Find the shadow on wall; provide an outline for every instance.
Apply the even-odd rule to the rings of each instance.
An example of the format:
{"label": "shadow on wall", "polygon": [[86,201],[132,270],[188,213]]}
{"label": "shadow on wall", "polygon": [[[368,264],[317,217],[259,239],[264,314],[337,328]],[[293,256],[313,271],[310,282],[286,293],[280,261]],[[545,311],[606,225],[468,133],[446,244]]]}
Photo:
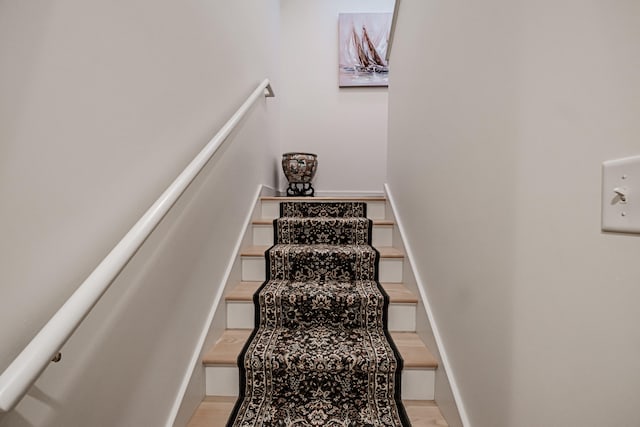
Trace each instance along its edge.
{"label": "shadow on wall", "polygon": [[[4,427],[95,425],[164,425],[174,403],[175,395],[187,371],[204,322],[223,283],[222,277],[231,258],[232,243],[238,238],[244,217],[235,212],[247,212],[253,202],[259,177],[247,181],[245,170],[236,166],[247,162],[245,145],[257,139],[257,130],[246,132],[240,129],[229,137],[236,139],[219,151],[150,236],[64,347],[62,362],[51,364],[16,409],[4,415],[0,424]],[[149,406],[149,396],[155,394],[154,403],[160,409],[144,415],[139,408]],[[264,158],[264,153],[249,150],[257,156],[252,161]],[[267,167],[263,175],[274,173],[274,167]]]}

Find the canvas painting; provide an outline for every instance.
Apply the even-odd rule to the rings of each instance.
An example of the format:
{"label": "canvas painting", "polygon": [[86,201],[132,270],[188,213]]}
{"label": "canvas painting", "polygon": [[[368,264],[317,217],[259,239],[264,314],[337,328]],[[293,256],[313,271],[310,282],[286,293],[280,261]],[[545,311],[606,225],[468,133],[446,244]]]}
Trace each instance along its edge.
{"label": "canvas painting", "polygon": [[392,13],[347,13],[339,15],[339,87],[375,86],[388,86],[388,78],[389,68],[385,58],[387,49],[392,17]]}

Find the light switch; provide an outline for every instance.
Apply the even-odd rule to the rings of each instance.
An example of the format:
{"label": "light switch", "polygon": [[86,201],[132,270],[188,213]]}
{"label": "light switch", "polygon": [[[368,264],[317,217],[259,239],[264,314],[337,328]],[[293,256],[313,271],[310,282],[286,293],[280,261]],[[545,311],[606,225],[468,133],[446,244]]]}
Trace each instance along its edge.
{"label": "light switch", "polygon": [[626,158],[607,161],[603,163],[602,172],[602,230],[615,232],[640,233],[640,155]]}

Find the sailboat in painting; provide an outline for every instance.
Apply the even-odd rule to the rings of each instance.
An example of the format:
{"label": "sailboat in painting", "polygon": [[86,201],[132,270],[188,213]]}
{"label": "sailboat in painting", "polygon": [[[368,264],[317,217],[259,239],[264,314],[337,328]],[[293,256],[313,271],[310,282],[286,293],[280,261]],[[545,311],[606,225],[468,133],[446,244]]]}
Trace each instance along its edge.
{"label": "sailboat in painting", "polygon": [[376,73],[388,73],[388,67],[377,50],[370,38],[367,32],[366,26],[362,26],[362,37],[359,37],[354,27],[352,30],[353,38],[352,37],[353,45],[357,52],[357,56],[359,61],[360,62],[353,67],[359,72]]}

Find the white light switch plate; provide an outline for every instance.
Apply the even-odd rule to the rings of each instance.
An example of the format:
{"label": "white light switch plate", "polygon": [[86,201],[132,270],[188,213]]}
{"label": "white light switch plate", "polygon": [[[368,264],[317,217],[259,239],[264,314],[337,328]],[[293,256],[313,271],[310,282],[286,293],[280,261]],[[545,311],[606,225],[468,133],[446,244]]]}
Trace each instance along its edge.
{"label": "white light switch plate", "polygon": [[640,233],[640,156],[626,158],[607,161],[603,163],[602,172],[602,231]]}

